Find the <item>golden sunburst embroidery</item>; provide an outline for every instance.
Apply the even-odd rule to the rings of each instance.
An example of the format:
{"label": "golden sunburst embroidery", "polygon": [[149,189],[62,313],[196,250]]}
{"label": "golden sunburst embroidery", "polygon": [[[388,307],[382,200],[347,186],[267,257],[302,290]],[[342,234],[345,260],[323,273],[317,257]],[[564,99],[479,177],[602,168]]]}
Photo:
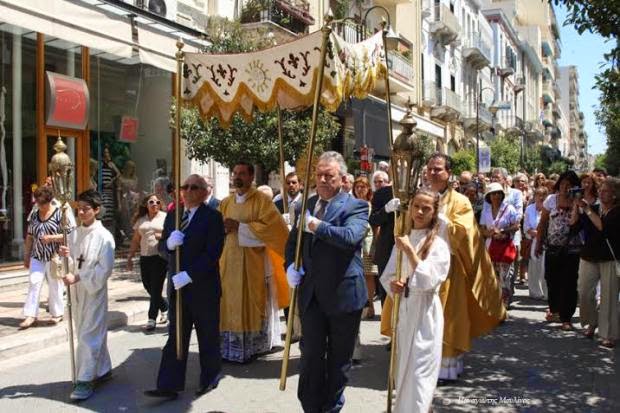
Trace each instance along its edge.
{"label": "golden sunburst embroidery", "polygon": [[245,70],[249,78],[249,82],[252,88],[260,93],[269,88],[269,86],[271,79],[268,74],[269,70],[264,67],[264,63],[259,60],[254,60],[249,63],[247,68]]}

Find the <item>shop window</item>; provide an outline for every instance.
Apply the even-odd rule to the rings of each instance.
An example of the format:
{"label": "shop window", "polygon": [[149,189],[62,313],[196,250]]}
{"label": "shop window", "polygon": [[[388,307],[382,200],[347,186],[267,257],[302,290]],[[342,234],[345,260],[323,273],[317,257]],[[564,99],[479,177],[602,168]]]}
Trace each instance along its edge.
{"label": "shop window", "polygon": [[128,246],[133,233],[133,217],[143,196],[156,191],[166,206],[171,200],[167,187],[172,178],[172,134],[169,121],[172,90],[172,74],[163,70],[95,50],[90,50],[90,86],[91,105],[90,126],[90,185],[102,193],[105,208],[102,217],[102,223],[114,234],[117,244],[117,254],[123,254]]}
{"label": "shop window", "polygon": [[36,119],[35,115],[36,87],[36,33],[4,23],[0,23],[0,264],[19,263],[23,258],[23,245],[26,232],[27,218],[32,208],[32,192],[36,185],[36,144]]}

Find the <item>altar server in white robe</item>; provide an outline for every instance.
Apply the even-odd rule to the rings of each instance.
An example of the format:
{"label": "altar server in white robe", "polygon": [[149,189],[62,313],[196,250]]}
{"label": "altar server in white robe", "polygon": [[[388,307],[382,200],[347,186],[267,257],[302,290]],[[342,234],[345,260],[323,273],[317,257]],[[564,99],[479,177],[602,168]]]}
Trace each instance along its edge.
{"label": "altar server in white robe", "polygon": [[68,246],[61,247],[61,255],[73,257],[73,270],[63,278],[64,283],[71,286],[73,315],[77,339],[76,362],[77,377],[75,386],[70,396],[72,400],[85,400],[92,395],[97,384],[110,377],[112,365],[107,347],[107,328],[108,300],[107,281],[113,270],[115,242],[112,235],[96,217],[102,205],[102,197],[95,191],[89,190],[78,195],[77,211],[81,224],[71,235],[68,240]]}
{"label": "altar server in white robe", "polygon": [[[428,189],[419,189],[410,204],[408,213],[411,218],[411,229],[408,235],[395,238],[395,245],[381,279],[383,285],[388,294],[401,293],[396,349],[397,353],[397,368],[395,376],[396,399],[394,409],[394,413],[429,413],[441,366],[443,329],[444,323],[442,306],[438,293],[440,285],[447,277],[450,264],[450,251],[448,245],[442,236],[445,231],[445,224],[439,215],[439,194]],[[399,248],[402,252],[402,266],[401,281],[396,281],[396,253]]]}

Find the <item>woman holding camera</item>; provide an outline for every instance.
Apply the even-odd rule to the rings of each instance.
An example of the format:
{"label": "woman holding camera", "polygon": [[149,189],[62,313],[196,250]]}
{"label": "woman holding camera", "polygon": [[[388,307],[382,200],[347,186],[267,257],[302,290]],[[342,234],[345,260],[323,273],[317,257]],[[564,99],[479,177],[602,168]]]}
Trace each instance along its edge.
{"label": "woman holding camera", "polygon": [[598,203],[598,188],[599,184],[598,180],[593,173],[588,172],[583,174],[580,176],[581,186],[583,190],[583,194],[582,198],[587,204],[591,206]]}
{"label": "woman holding camera", "polygon": [[549,307],[546,317],[547,321],[556,321],[558,317],[563,331],[568,331],[573,329],[571,321],[577,306],[577,285],[579,262],[579,254],[582,243],[579,231],[579,215],[576,207],[581,189],[579,188],[580,180],[574,171],[566,171],[560,175],[554,186],[555,193],[549,195],[543,204],[543,208],[536,236],[536,257],[540,257],[544,246],[545,250],[545,278],[548,289],[548,301]]}
{"label": "woman holding camera", "polygon": [[[619,282],[616,266],[616,260],[620,255],[620,208],[616,208],[620,203],[620,179],[609,177],[602,184],[599,192],[600,200],[600,205],[591,205],[584,199],[579,200],[579,207],[583,212],[581,216],[585,234],[585,243],[581,253],[581,258],[579,268],[579,298],[581,323],[586,329],[583,334],[589,338],[593,337],[598,326],[601,345],[608,348],[613,348],[618,337],[618,304]],[[600,304],[598,311],[595,298],[596,288],[599,281],[601,285]]]}

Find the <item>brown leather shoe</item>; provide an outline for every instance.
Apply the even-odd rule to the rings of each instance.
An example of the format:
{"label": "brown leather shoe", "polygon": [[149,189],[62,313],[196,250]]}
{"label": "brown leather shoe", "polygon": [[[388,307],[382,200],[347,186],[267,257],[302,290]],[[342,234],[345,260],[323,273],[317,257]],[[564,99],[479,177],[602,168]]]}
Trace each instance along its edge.
{"label": "brown leather shoe", "polygon": [[19,329],[22,330],[27,329],[31,327],[36,325],[36,322],[38,320],[34,317],[26,317],[19,325]]}

